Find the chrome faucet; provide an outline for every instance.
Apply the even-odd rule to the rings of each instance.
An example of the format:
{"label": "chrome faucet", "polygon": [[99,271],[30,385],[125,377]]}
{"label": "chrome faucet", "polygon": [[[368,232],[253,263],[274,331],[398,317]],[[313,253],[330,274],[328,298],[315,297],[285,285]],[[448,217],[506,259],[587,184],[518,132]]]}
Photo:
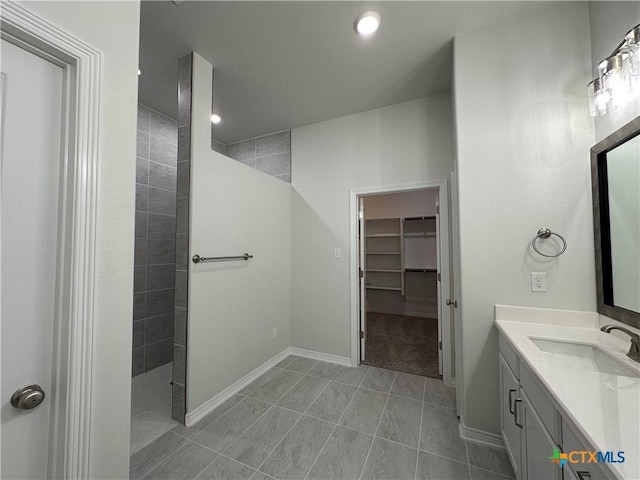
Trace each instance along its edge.
{"label": "chrome faucet", "polygon": [[619,330],[625,333],[631,337],[631,345],[629,350],[627,356],[633,360],[640,363],[640,336],[637,334],[623,327],[618,326],[614,325],[604,325],[600,330],[606,333],[609,333],[613,330]]}

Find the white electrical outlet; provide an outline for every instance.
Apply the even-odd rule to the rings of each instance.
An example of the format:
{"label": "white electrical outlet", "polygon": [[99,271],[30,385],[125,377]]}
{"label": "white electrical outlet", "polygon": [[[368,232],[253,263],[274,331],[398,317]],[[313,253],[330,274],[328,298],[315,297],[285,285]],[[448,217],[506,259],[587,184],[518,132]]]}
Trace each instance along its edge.
{"label": "white electrical outlet", "polygon": [[278,338],[278,332],[277,327],[275,328],[273,328],[272,333],[272,339],[274,340]]}
{"label": "white electrical outlet", "polygon": [[545,272],[531,272],[531,292],[547,292],[547,280]]}
{"label": "white electrical outlet", "polygon": [[335,259],[337,259],[341,258],[341,249],[339,247],[335,247],[337,248],[334,248],[333,255]]}

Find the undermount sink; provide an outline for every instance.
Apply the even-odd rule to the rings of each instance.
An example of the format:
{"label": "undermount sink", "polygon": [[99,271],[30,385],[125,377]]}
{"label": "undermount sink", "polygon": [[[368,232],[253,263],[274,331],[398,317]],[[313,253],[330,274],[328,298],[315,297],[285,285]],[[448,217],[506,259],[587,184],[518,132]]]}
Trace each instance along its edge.
{"label": "undermount sink", "polygon": [[574,368],[593,371],[603,373],[638,378],[640,378],[640,373],[620,362],[608,353],[594,345],[559,341],[536,338],[528,337],[541,351],[551,355],[564,367]]}

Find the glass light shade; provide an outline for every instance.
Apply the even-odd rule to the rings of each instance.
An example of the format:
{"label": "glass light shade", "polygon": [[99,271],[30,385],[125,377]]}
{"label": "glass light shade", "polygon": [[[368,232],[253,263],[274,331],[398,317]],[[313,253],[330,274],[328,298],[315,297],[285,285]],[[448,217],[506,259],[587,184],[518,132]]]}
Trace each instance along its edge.
{"label": "glass light shade", "polygon": [[640,24],[628,32],[625,38],[626,43],[629,56],[630,70],[632,75],[640,75]]}
{"label": "glass light shade", "polygon": [[606,59],[600,63],[598,67],[600,75],[601,86],[611,94],[613,103],[617,106],[623,105],[627,100],[632,88],[629,64],[629,54],[626,52],[620,52]]}
{"label": "glass light shade", "polygon": [[616,108],[612,100],[612,96],[608,89],[602,87],[602,82],[600,78],[597,78],[588,84],[588,91],[591,116],[599,116],[607,114]]}

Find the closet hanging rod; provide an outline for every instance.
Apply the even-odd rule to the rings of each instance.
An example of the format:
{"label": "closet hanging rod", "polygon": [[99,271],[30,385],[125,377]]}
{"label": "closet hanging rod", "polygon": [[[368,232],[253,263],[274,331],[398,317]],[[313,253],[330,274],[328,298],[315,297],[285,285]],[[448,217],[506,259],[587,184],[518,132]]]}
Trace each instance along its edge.
{"label": "closet hanging rod", "polygon": [[419,220],[434,219],[437,217],[433,216],[419,216],[417,217],[405,217],[404,219],[405,221],[410,220],[408,221],[415,220]]}
{"label": "closet hanging rod", "polygon": [[244,255],[238,256],[233,256],[211,257],[202,257],[196,254],[192,257],[192,261],[196,264],[202,262],[216,261],[237,260],[244,260],[246,261],[254,256],[247,253],[242,254]]}

